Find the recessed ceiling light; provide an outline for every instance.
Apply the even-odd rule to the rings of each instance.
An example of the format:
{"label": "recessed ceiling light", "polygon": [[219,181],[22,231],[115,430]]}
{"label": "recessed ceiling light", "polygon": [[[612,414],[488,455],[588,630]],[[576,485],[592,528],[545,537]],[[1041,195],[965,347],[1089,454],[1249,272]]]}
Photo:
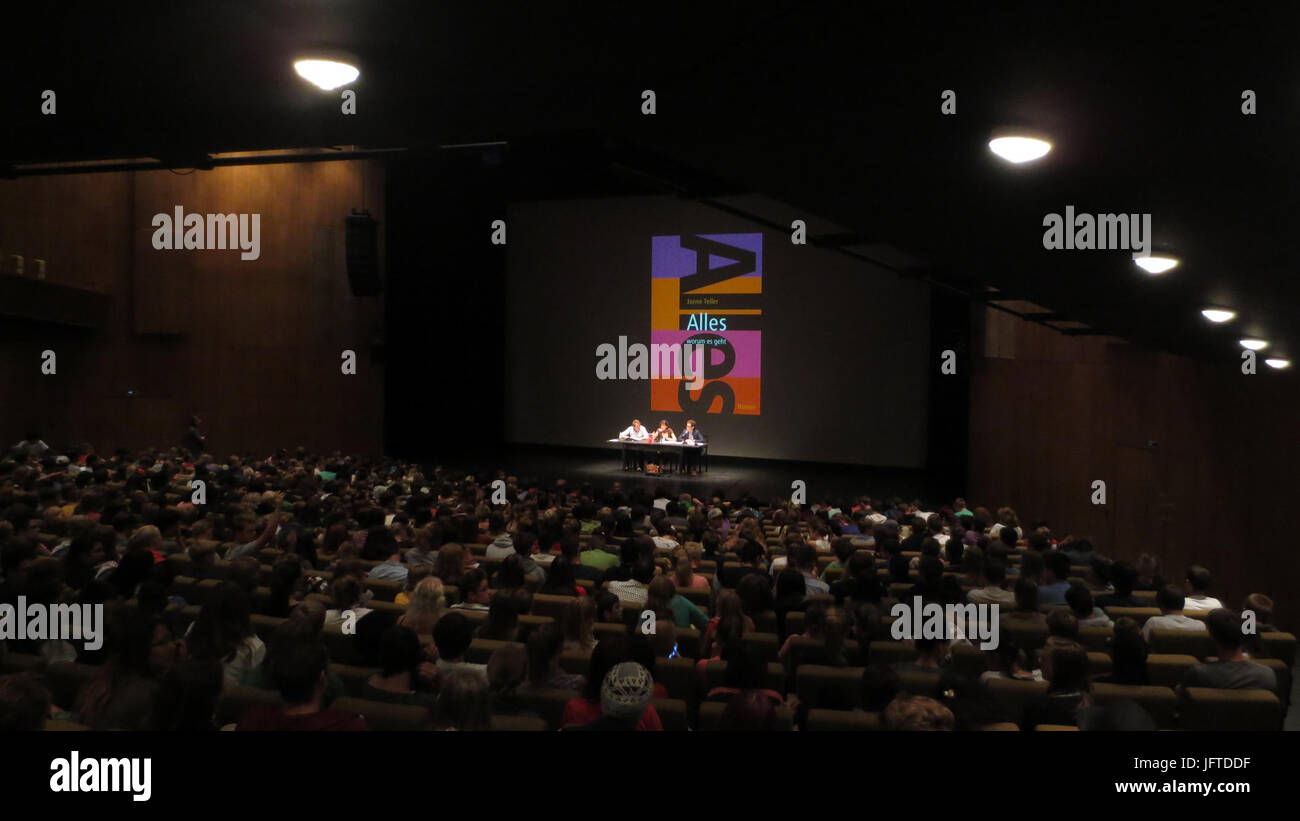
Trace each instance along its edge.
{"label": "recessed ceiling light", "polygon": [[1255,351],[1259,351],[1269,346],[1269,342],[1265,340],[1253,338],[1244,338],[1239,341],[1239,344],[1244,348]]}
{"label": "recessed ceiling light", "polygon": [[1052,148],[1051,143],[1041,139],[1024,136],[1005,136],[992,139],[988,144],[991,151],[1001,158],[1011,163],[1020,164],[1036,160],[1046,155]]}
{"label": "recessed ceiling light", "polygon": [[322,89],[329,91],[353,82],[359,77],[359,71],[354,64],[331,59],[319,59],[311,58],[297,60],[294,64],[295,71],[302,77]]}
{"label": "recessed ceiling light", "polygon": [[1272,368],[1281,370],[1287,368],[1291,364],[1289,360],[1281,358],[1271,358],[1265,360],[1265,363]]}
{"label": "recessed ceiling light", "polygon": [[1179,259],[1170,256],[1148,255],[1150,256],[1134,257],[1134,262],[1146,272],[1153,275],[1159,275],[1175,267],[1179,264]]}
{"label": "recessed ceiling light", "polygon": [[1231,310],[1226,309],[1206,308],[1201,311],[1202,315],[1208,320],[1215,323],[1223,323],[1228,322],[1236,318],[1236,312]]}

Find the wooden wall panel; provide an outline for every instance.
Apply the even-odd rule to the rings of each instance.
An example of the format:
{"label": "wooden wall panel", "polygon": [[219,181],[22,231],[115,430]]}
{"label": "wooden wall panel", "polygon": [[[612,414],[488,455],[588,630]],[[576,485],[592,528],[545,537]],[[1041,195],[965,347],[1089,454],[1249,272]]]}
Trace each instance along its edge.
{"label": "wooden wall panel", "polygon": [[[173,445],[193,411],[205,417],[210,442],[221,454],[301,446],[372,454],[382,450],[383,372],[369,361],[372,332],[382,318],[382,300],[352,297],[344,265],[344,219],[363,199],[383,228],[383,166],[376,163],[340,162],[239,167],[180,175],[165,171],[24,179],[0,182],[0,250],[21,248],[47,255],[50,280],[100,289],[113,297],[106,332],[81,339],[45,328],[0,334],[5,392],[17,386],[28,401],[0,403],[0,421],[5,437],[36,418],[47,440],[88,441],[101,448]],[[242,261],[237,250],[157,251],[151,247],[153,214],[170,211],[179,203],[187,213],[261,213],[260,259]],[[57,343],[60,374],[37,383],[36,353]],[[339,369],[343,349],[358,352],[358,375],[345,377]]]}
{"label": "wooden wall panel", "polygon": [[[1129,560],[1146,551],[1159,556],[1169,577],[1180,580],[1188,564],[1208,565],[1231,606],[1238,606],[1246,593],[1262,591],[1279,601],[1278,620],[1296,630],[1300,625],[1300,566],[1291,545],[1297,467],[1300,463],[1300,436],[1296,436],[1295,411],[1300,405],[1300,384],[1290,372],[1243,375],[1231,350],[1221,362],[1204,362],[1141,350],[1115,339],[1071,337],[990,309],[982,319],[983,337],[973,348],[984,352],[971,385],[969,499],[992,508],[1005,503],[1014,506],[1023,519],[1046,518],[1057,533],[1089,533],[1104,553]],[[1089,486],[1095,478],[1107,481],[1108,504],[1092,506]]]}

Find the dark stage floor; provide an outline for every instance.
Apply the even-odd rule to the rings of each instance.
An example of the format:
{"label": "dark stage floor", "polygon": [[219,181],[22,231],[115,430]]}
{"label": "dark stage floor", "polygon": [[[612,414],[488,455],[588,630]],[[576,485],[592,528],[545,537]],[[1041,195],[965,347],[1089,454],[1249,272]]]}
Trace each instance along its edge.
{"label": "dark stage floor", "polygon": [[764,502],[774,497],[789,497],[795,479],[805,482],[809,504],[822,498],[859,495],[919,497],[928,502],[947,503],[955,493],[922,470],[766,460],[711,456],[708,471],[697,476],[649,476],[622,469],[620,449],[582,449],[514,444],[495,451],[491,456],[445,460],[443,467],[479,473],[504,469],[528,484],[548,483],[563,477],[568,483],[589,482],[599,488],[620,481],[626,490],[639,484],[650,489],[663,489],[672,494],[688,491],[697,497],[720,492],[731,499],[748,492]]}

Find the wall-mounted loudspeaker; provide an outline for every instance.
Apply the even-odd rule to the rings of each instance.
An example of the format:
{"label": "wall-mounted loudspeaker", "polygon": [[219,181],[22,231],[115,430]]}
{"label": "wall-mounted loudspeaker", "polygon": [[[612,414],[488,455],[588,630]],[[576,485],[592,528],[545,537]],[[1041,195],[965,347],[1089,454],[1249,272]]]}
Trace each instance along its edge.
{"label": "wall-mounted loudspeaker", "polygon": [[355,212],[346,218],[346,264],[350,286],[354,296],[365,297],[379,296],[382,290],[380,274],[377,223],[368,212]]}

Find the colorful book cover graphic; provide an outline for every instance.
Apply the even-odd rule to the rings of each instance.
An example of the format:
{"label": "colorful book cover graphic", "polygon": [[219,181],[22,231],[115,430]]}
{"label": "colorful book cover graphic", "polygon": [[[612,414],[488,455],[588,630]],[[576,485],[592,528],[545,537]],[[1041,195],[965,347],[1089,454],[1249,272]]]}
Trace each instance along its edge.
{"label": "colorful book cover graphic", "polygon": [[691,415],[716,414],[760,415],[762,308],[762,233],[655,236],[652,240],[651,344],[658,345],[701,346],[703,353],[703,385],[693,378],[651,379],[651,408],[655,411],[681,412]]}

